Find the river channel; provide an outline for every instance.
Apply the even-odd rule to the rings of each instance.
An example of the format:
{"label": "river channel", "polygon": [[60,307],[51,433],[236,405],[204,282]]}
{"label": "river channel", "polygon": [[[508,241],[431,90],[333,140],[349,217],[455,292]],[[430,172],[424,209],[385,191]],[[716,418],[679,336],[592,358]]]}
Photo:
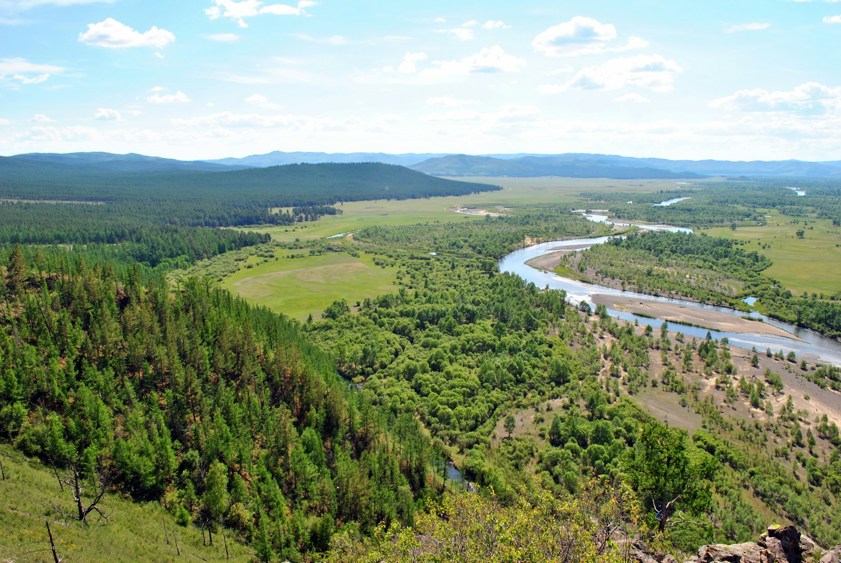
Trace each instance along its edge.
{"label": "river channel", "polygon": [[[554,273],[530,267],[527,262],[539,256],[559,250],[578,251],[606,242],[610,236],[573,239],[548,242],[527,247],[513,252],[499,262],[499,271],[515,274],[541,288],[549,288],[565,291],[569,302],[577,305],[583,301],[593,306],[592,297],[596,294],[628,297],[636,299],[674,304],[706,311],[715,311],[737,317],[746,317],[746,313],[727,308],[701,304],[684,300],[659,297],[592,284],[562,277]],[[770,348],[773,352],[782,351],[785,355],[792,351],[798,356],[822,363],[841,366],[841,343],[811,331],[776,321],[754,312],[751,318],[760,319],[789,333],[791,337],[752,333],[739,333],[711,330],[669,321],[669,330],[678,331],[688,336],[703,338],[709,333],[716,340],[727,338],[730,344],[750,350],[754,348],[761,353]],[[664,323],[661,319],[645,317],[607,307],[608,314],[616,318],[658,328]],[[650,226],[637,224],[640,228],[654,230],[689,231],[686,229],[664,225]],[[605,216],[589,216],[590,220],[607,221]]]}

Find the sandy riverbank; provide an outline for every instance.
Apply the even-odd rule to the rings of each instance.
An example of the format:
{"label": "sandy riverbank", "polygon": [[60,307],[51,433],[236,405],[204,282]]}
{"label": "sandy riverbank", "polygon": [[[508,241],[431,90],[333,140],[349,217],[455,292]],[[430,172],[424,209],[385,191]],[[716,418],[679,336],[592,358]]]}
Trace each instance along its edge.
{"label": "sandy riverbank", "polygon": [[554,272],[559,265],[563,256],[575,252],[588,248],[593,245],[577,245],[559,250],[555,250],[539,256],[527,261],[526,264],[531,267],[536,269]]}
{"label": "sandy riverbank", "polygon": [[782,336],[799,340],[796,336],[767,323],[746,319],[715,311],[702,310],[687,306],[628,297],[599,294],[594,294],[591,300],[596,304],[602,304],[620,311],[651,317],[661,318],[671,322],[683,323],[724,332],[761,334],[775,336]]}

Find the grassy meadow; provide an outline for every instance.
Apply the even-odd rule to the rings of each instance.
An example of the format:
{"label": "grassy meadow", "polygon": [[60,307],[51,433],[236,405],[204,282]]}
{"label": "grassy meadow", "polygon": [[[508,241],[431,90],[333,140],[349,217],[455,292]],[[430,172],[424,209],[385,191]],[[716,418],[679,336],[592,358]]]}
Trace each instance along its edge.
{"label": "grassy meadow", "polygon": [[[340,203],[341,214],[291,226],[251,227],[247,229],[271,234],[273,241],[286,242],[313,240],[351,233],[373,225],[394,226],[433,222],[453,223],[482,220],[481,216],[473,216],[454,212],[459,207],[515,214],[524,209],[543,207],[575,208],[584,205],[580,192],[618,191],[651,192],[675,188],[674,180],[638,180],[628,181],[604,179],[538,178],[478,178],[453,178],[502,186],[501,191],[459,196],[401,200],[383,200]],[[315,317],[333,301],[343,298],[350,304],[368,297],[373,297],[394,290],[395,272],[374,265],[372,257],[355,258],[346,254],[332,253],[323,255],[291,258],[278,254],[276,260],[259,261],[255,258],[240,262],[238,272],[224,278],[221,285],[248,300],[301,320],[311,314]]]}
{"label": "grassy meadow", "polygon": [[322,217],[317,221],[290,226],[284,226],[248,229],[271,234],[274,240],[286,241],[322,238],[342,233],[353,232],[362,228],[375,225],[389,226],[414,224],[428,222],[457,222],[477,219],[477,217],[454,213],[457,207],[479,208],[497,212],[497,207],[504,207],[510,213],[516,213],[518,209],[555,206],[572,208],[585,204],[579,193],[606,191],[650,192],[675,188],[675,182],[663,180],[638,180],[628,181],[604,179],[538,178],[493,178],[471,177],[451,179],[479,182],[502,186],[500,191],[459,196],[401,200],[379,200],[341,203],[338,208],[343,212],[339,215]]}
{"label": "grassy meadow", "polygon": [[[762,226],[738,227],[735,231],[728,228],[716,228],[705,231],[711,235],[746,241],[748,250],[755,250],[771,259],[774,263],[765,273],[781,282],[784,286],[797,295],[804,292],[831,295],[841,292],[841,228],[832,226],[830,220],[794,218],[782,215],[773,210],[767,217],[767,224]],[[796,233],[801,228],[804,232],[803,238],[798,238]]]}
{"label": "grassy meadow", "polygon": [[[67,518],[65,514],[72,514],[73,500],[69,489],[60,490],[57,480],[49,469],[7,446],[1,446],[0,458],[6,478],[0,484],[0,560],[24,563],[53,561],[45,521],[49,521],[58,554],[63,561],[94,562],[131,561],[172,561],[181,559],[213,561],[226,560],[223,536],[214,534],[212,546],[203,546],[201,531],[193,526],[184,527],[177,525],[173,517],[157,502],[136,503],[112,494],[106,495],[99,505],[109,518],[106,522],[92,512],[87,525]],[[229,537],[227,541],[231,561],[249,561],[253,559],[252,551]]]}
{"label": "grassy meadow", "polygon": [[357,257],[342,253],[328,253],[314,256],[279,257],[277,261],[271,261],[241,269],[223,281],[222,286],[255,303],[260,304],[299,320],[304,320],[311,314],[315,316],[334,301],[343,298],[351,305],[366,298],[372,298],[393,290],[396,273],[393,268],[386,268],[376,265],[372,257],[364,254]]}

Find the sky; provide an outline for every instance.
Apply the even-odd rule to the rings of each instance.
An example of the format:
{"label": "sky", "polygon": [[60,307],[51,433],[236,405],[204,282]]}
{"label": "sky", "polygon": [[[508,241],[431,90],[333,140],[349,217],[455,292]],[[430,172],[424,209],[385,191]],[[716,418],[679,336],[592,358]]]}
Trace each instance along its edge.
{"label": "sky", "polygon": [[749,160],[841,160],[841,0],[512,0],[399,2],[392,0],[27,0],[0,0],[0,155],[40,152],[108,151],[188,159],[208,159],[283,151],[495,154],[584,152],[667,158]]}

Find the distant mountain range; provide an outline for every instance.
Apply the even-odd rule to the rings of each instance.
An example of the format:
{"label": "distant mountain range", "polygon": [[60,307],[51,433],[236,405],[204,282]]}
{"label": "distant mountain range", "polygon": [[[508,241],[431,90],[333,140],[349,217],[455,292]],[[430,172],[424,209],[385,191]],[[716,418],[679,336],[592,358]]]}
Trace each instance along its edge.
{"label": "distant mountain range", "polygon": [[590,160],[571,158],[564,156],[529,156],[507,159],[479,156],[453,155],[437,158],[431,158],[412,167],[414,169],[434,176],[459,176],[528,177],[555,176],[579,178],[654,179],[700,178],[699,174],[687,171],[671,171],[661,168],[620,164],[604,160]]}
{"label": "distant mountain range", "polygon": [[554,176],[588,178],[643,179],[696,178],[702,176],[759,176],[841,178],[841,161],[825,162],[812,162],[795,160],[775,161],[672,160],[657,158],[639,158],[600,154],[572,153],[553,155],[529,154],[458,155],[446,154],[412,153],[407,154],[290,152],[276,151],[268,154],[208,161],[218,164],[261,167],[294,163],[325,163],[378,162],[402,165],[434,176],[468,176],[523,177]]}
{"label": "distant mountain range", "polygon": [[419,153],[394,154],[358,152],[354,153],[292,152],[275,151],[266,154],[246,156],[242,158],[226,158],[206,161],[217,164],[256,167],[264,167],[280,165],[306,163],[310,164],[323,163],[349,163],[376,162],[410,167],[431,158],[445,156],[446,153],[435,154]]}
{"label": "distant mountain range", "polygon": [[79,153],[33,153],[17,155],[10,158],[20,162],[28,162],[33,164],[46,163],[53,165],[61,165],[99,169],[103,171],[118,172],[175,172],[179,171],[206,172],[229,171],[235,169],[247,168],[247,166],[237,166],[233,167],[204,161],[187,161],[134,154],[121,155],[103,152],[81,152]]}
{"label": "distant mountain range", "polygon": [[672,160],[657,158],[639,158],[597,154],[575,153],[552,155],[525,154],[463,155],[428,153],[389,154],[383,153],[275,152],[265,154],[205,161],[185,161],[132,154],[121,155],[99,152],[58,154],[36,153],[0,158],[5,161],[11,159],[19,166],[25,167],[41,165],[79,167],[115,172],[136,173],[161,172],[214,172],[292,164],[343,163],[373,162],[405,166],[432,176],[451,176],[526,177],[553,176],[585,178],[638,179],[660,179],[697,178],[705,176],[751,176],[841,178],[841,161],[813,162],[794,160],[772,161]]}
{"label": "distant mountain range", "polygon": [[411,167],[428,174],[439,176],[503,176],[520,177],[553,176],[588,178],[602,177],[619,179],[650,178],[696,178],[700,176],[757,176],[841,178],[841,161],[819,163],[793,160],[781,161],[767,161],[671,160],[655,158],[637,158],[608,155],[571,153],[558,155],[486,156],[453,155],[428,159]]}

